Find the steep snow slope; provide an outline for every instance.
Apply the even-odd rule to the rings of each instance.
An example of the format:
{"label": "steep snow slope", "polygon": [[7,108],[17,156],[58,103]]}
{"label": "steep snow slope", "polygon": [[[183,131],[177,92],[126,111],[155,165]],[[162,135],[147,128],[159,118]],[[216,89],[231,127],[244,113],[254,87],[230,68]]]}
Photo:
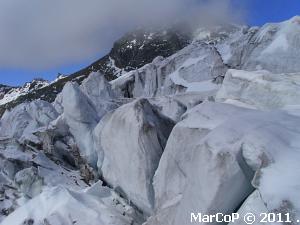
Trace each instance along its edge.
{"label": "steep snow slope", "polygon": [[0,106],[3,105],[4,105],[14,100],[23,95],[25,95],[35,90],[40,89],[49,85],[49,82],[45,80],[41,79],[35,79],[31,82],[26,83],[23,87],[18,87],[14,88],[12,87],[8,89],[6,87],[6,91],[2,86],[0,93]]}
{"label": "steep snow slope", "polygon": [[1,85],[0,83],[0,99],[2,99],[6,93],[10,91],[10,90],[14,88],[15,87],[11,87],[6,85]]}
{"label": "steep snow slope", "polygon": [[246,47],[245,55],[243,60],[243,64],[242,68],[248,70],[259,70],[263,69],[268,70],[275,73],[284,73],[299,72],[300,68],[300,64],[298,59],[300,52],[299,48],[300,38],[300,17],[297,16],[281,23],[275,24],[267,24],[260,28],[254,36],[250,39],[248,47]]}

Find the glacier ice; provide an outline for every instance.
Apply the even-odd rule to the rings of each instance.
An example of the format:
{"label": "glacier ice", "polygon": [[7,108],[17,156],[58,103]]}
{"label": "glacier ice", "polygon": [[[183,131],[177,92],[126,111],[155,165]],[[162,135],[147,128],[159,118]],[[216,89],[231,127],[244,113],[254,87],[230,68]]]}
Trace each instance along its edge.
{"label": "glacier ice", "polygon": [[149,215],[152,214],[154,197],[152,182],[153,177],[169,135],[174,125],[173,121],[159,113],[157,109],[153,106],[145,99],[139,99],[131,103],[122,106],[109,115],[102,124],[98,125],[102,128],[95,135],[97,136],[103,152],[102,162],[98,162],[103,177],[105,181],[117,189],[145,213]]}
{"label": "glacier ice", "polygon": [[223,84],[216,97],[217,101],[220,101],[236,103],[240,102],[251,107],[267,110],[285,107],[291,105],[300,105],[300,78],[299,74],[295,73],[277,74],[273,74],[267,71],[258,71],[252,72],[240,70],[229,70],[226,75]]}
{"label": "glacier ice", "polygon": [[190,224],[190,212],[209,214],[238,212],[242,214],[248,211],[257,214],[263,212],[290,213],[294,224],[300,217],[298,170],[299,166],[300,133],[299,50],[299,16],[284,22],[268,24],[260,28],[232,25],[199,29],[193,42],[168,58],[158,57],[143,67],[121,75],[115,80],[108,82],[103,74],[93,71],[85,80],[66,84],[53,104],[38,100],[21,104],[5,112],[0,121],[0,220],[4,225],[33,224],[110,224],[181,225]]}
{"label": "glacier ice", "polygon": [[107,188],[101,186],[100,182],[91,187],[80,191],[70,190],[64,187],[60,186],[46,189],[39,195],[34,198],[18,209],[5,219],[1,224],[4,225],[43,224],[68,225],[78,224],[93,225],[97,224],[102,225],[137,225],[136,221],[140,222],[141,218],[137,215],[134,215],[134,210],[123,202],[114,192]]}

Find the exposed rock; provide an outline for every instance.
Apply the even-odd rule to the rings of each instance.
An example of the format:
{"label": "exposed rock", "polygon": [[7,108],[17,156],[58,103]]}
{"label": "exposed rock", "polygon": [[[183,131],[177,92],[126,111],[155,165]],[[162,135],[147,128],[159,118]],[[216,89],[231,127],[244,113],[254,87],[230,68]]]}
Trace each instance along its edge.
{"label": "exposed rock", "polygon": [[[59,76],[54,82],[45,84],[44,86],[38,85],[42,82],[38,82],[36,88],[34,88],[29,91],[25,91],[20,94],[14,95],[16,94],[9,95],[13,98],[6,98],[6,100],[2,102],[1,97],[2,89],[0,86],[0,118],[6,109],[10,109],[22,103],[39,99],[50,102],[53,102],[61,91],[67,82],[76,82],[79,84],[93,72],[99,71],[105,75],[106,79],[112,80],[126,72],[139,68],[150,62],[158,56],[168,57],[186,46],[190,43],[192,37],[190,31],[186,29],[175,27],[163,29],[139,29],[126,34],[115,43],[110,53],[83,69],[68,76]],[[20,93],[21,86],[12,90],[13,92]],[[32,87],[34,82],[28,84]]]}

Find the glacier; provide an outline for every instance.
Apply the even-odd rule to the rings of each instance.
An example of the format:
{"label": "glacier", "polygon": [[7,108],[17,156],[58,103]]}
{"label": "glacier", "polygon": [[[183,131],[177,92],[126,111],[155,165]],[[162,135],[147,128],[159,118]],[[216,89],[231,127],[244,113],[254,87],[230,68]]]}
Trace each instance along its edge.
{"label": "glacier", "polygon": [[[4,225],[51,225],[55,224],[68,225],[190,225],[190,212],[197,212],[212,215],[218,213],[230,214],[236,212],[243,214],[251,212],[257,215],[261,213],[290,213],[293,225],[300,217],[299,191],[300,131],[300,65],[299,61],[300,53],[300,20],[297,16],[283,22],[269,24],[259,27],[228,25],[198,28],[191,43],[167,57],[158,56],[152,62],[127,72],[123,71],[116,79],[108,80],[106,74],[96,71],[83,76],[83,81],[74,80],[65,83],[53,102],[41,100],[25,101],[5,111],[0,120],[0,222]],[[15,89],[4,88],[2,102],[14,96]],[[245,224],[240,219],[236,224]]]}

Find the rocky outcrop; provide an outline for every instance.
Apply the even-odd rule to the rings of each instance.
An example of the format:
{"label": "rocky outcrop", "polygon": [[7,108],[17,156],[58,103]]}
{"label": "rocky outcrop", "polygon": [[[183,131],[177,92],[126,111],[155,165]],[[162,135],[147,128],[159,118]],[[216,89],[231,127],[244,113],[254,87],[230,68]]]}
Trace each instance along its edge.
{"label": "rocky outcrop", "polygon": [[53,83],[44,82],[40,82],[40,80],[35,80],[25,85],[24,88],[20,87],[12,88],[11,93],[5,100],[1,99],[4,88],[0,87],[0,118],[5,111],[25,102],[40,99],[45,101],[52,102],[56,99],[57,95],[61,92],[65,84],[69,82],[76,82],[79,84],[93,72],[99,71],[103,74],[107,80],[112,80],[125,73],[132,70],[137,69],[149,63],[155,58],[159,56],[167,57],[175,53],[189,44],[192,39],[191,30],[182,28],[175,26],[174,27],[155,29],[138,29],[126,34],[114,43],[113,47],[109,53],[85,68],[82,69],[68,76],[64,76],[59,74],[57,79]]}

